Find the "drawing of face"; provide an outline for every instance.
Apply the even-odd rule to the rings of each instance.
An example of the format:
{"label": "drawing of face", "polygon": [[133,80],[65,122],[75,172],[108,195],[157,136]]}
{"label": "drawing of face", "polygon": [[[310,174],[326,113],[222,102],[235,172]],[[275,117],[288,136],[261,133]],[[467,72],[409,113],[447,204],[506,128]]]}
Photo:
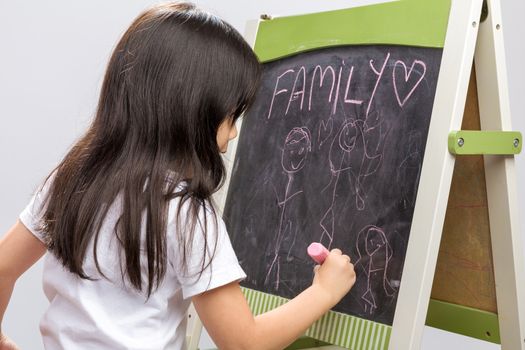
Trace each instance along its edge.
{"label": "drawing of face", "polygon": [[340,147],[343,151],[348,152],[352,151],[355,145],[358,132],[355,122],[348,122],[344,124],[344,125],[339,135],[339,143]]}
{"label": "drawing of face", "polygon": [[281,163],[284,170],[289,173],[295,173],[304,167],[308,153],[311,151],[310,131],[305,127],[300,128],[296,127],[291,130],[287,135],[282,153]]}
{"label": "drawing of face", "polygon": [[378,250],[386,246],[386,238],[384,235],[384,233],[375,228],[372,228],[368,230],[365,243],[365,247],[367,254],[367,255],[371,256],[375,254]]}

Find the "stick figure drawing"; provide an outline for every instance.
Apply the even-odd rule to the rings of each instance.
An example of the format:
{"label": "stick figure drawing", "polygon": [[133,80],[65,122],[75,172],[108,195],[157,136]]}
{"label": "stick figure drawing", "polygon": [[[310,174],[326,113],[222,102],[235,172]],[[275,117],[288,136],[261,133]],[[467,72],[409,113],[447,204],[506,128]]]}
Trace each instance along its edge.
{"label": "stick figure drawing", "polygon": [[379,300],[383,300],[394,296],[396,291],[390,283],[388,275],[389,264],[393,254],[392,249],[383,230],[375,225],[368,225],[359,232],[357,239],[357,250],[358,258],[355,262],[355,266],[362,274],[361,281],[366,280],[366,288],[364,293],[360,296],[364,304],[364,311],[370,314],[374,314],[378,307]]}
{"label": "stick figure drawing", "polygon": [[[281,278],[280,280],[281,259],[287,259],[294,244],[297,233],[297,225],[294,225],[294,217],[287,214],[287,209],[290,205],[293,199],[304,192],[294,181],[296,176],[304,167],[307,161],[308,155],[312,150],[310,130],[306,127],[295,127],[286,135],[281,157],[281,164],[283,171],[287,177],[287,181],[284,193],[284,198],[278,201],[279,212],[280,210],[278,227],[271,248],[270,258],[271,262],[267,270],[265,281],[265,285],[269,285],[276,290],[279,289]],[[286,241],[286,246],[282,245]]]}

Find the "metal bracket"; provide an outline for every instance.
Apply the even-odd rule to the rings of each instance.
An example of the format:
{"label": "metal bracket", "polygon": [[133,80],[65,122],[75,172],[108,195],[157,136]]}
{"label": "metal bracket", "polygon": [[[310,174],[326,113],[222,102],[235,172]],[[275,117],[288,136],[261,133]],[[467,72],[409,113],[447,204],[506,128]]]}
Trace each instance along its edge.
{"label": "metal bracket", "polygon": [[450,132],[448,138],[448,148],[450,153],[456,155],[511,155],[520,154],[522,147],[522,136],[520,132],[506,131],[479,131],[462,130]]}

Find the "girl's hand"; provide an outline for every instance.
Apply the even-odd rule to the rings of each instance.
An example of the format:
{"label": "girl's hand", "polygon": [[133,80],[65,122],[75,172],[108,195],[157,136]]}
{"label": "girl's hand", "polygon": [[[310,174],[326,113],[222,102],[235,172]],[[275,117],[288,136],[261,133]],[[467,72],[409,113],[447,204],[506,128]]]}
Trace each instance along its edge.
{"label": "girl's hand", "polygon": [[323,263],[323,264],[315,267],[315,274],[313,284],[315,286],[321,287],[325,292],[333,306],[336,304],[345,296],[355,283],[356,277],[353,264],[352,264],[348,255],[343,255],[340,249],[333,249]]}
{"label": "girl's hand", "polygon": [[10,339],[6,336],[0,333],[0,350],[19,350],[18,346]]}

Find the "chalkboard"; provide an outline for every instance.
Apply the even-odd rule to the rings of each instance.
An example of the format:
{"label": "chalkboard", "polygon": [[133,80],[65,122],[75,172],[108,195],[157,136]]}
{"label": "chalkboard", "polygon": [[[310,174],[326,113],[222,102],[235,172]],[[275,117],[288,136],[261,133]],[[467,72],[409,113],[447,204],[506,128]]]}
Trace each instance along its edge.
{"label": "chalkboard", "polygon": [[357,281],[351,292],[336,306],[334,310],[389,325],[392,323],[414,209],[443,49],[386,45],[353,45],[318,49],[265,63],[262,83],[255,103],[244,117],[224,211],[224,217],[238,258],[248,277],[243,283],[244,287],[291,299],[311,284],[314,264],[306,254],[306,248],[312,241],[319,241],[328,247],[338,247],[350,256],[356,267]]}

